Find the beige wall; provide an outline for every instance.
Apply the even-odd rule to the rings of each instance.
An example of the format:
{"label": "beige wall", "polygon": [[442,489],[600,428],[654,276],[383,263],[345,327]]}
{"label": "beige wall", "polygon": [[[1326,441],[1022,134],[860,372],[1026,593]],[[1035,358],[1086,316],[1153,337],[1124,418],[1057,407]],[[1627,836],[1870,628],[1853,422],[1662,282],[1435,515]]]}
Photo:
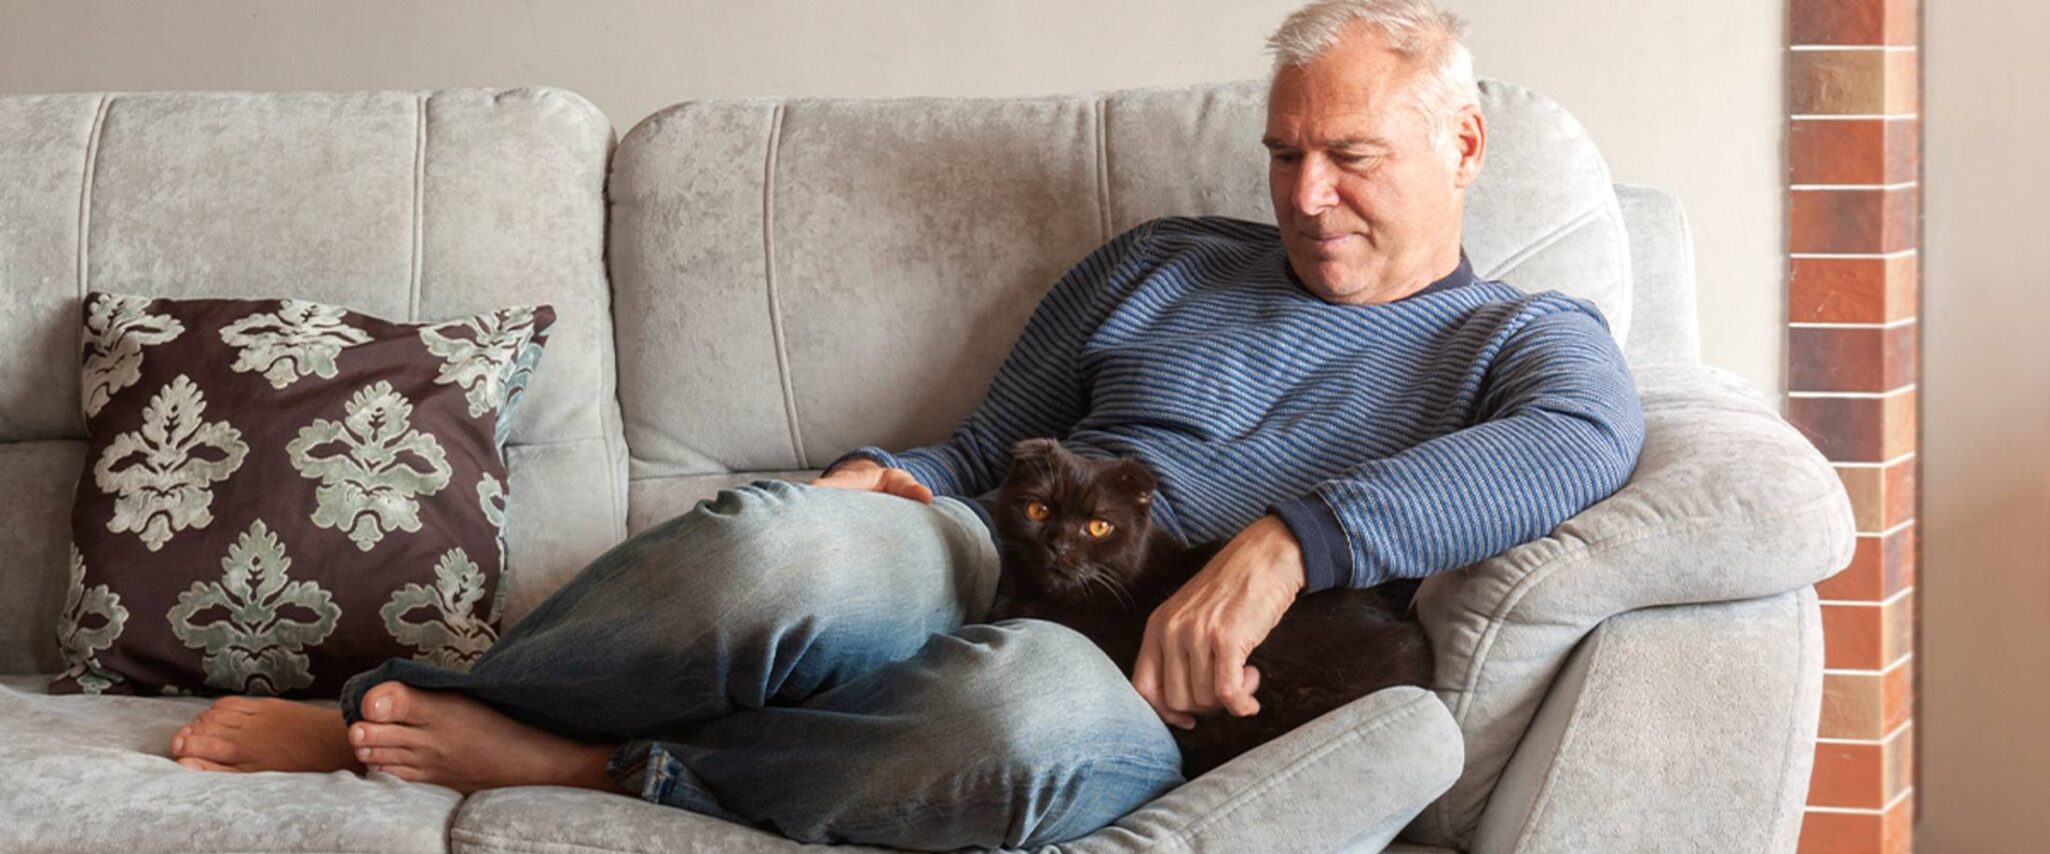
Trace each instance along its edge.
{"label": "beige wall", "polygon": [[[523,2],[348,0],[70,0],[0,0],[0,92],[178,89],[342,89],[551,84],[580,91],[609,115],[620,132],[660,106],[687,98],[745,95],[1011,95],[1225,80],[1264,74],[1263,37],[1298,0],[668,0],[531,0]],[[1707,360],[1737,371],[1773,394],[1782,389],[1781,0],[1734,0],[1709,5],[1687,0],[1447,0],[1471,19],[1482,73],[1527,84],[1563,102],[1587,123],[1619,180],[1659,185],[1680,192],[1696,228]]]}
{"label": "beige wall", "polygon": [[1921,852],[2041,851],[2050,837],[2050,568],[2050,353],[2043,327],[2050,314],[2050,246],[2041,209],[2050,189],[2042,143],[2050,134],[2050,55],[2040,50],[2040,35],[2050,29],[2050,5],[2010,1],[1991,4],[1925,3],[1925,240],[1922,506],[1923,569],[1920,575],[1924,636],[1916,667],[1921,671]]}

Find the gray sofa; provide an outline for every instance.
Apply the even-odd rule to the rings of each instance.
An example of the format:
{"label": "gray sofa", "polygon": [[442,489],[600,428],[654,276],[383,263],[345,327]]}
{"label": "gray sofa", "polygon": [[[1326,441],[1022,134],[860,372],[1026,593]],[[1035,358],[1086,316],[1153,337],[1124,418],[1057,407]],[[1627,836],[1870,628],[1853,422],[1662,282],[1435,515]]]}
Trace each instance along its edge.
{"label": "gray sofa", "polygon": [[[972,408],[1036,300],[1067,267],[1109,236],[1156,215],[1214,213],[1269,220],[1260,132],[1264,86],[1254,83],[1025,99],[743,100],[683,103],[651,115],[616,142],[609,120],[578,95],[550,88],[421,92],[90,94],[0,97],[0,479],[11,492],[0,528],[0,735],[0,850],[471,851],[537,852],[778,850],[795,845],[768,833],[619,795],[535,786],[465,796],[384,776],[187,772],[165,756],[170,733],[206,704],[195,698],[46,696],[42,688],[61,665],[51,630],[65,594],[69,504],[85,447],[78,388],[78,302],[85,289],[187,296],[303,296],[394,319],[450,317],[518,302],[551,302],[560,319],[510,439],[510,623],[609,545],[737,482],[804,475],[859,443],[904,447],[939,439]],[[1647,440],[1631,483],[1542,539],[1425,582],[1418,601],[1440,655],[1438,690],[1394,689],[1359,700],[1174,791],[1063,851],[1792,851],[1812,760],[1821,685],[1821,634],[1813,584],[1848,563],[1854,541],[1850,505],[1830,465],[1745,382],[1699,363],[1689,240],[1678,202],[1656,189],[1615,185],[1583,128],[1551,101],[1509,84],[1484,85],[1492,148],[1467,212],[1466,248],[1482,276],[1591,298],[1603,308],[1632,362],[1646,412]]]}

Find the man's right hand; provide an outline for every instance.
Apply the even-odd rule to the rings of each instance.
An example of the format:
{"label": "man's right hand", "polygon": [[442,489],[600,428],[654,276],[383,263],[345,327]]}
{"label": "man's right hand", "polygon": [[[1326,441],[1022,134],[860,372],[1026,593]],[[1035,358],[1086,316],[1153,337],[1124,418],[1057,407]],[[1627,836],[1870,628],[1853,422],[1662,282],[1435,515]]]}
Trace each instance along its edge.
{"label": "man's right hand", "polygon": [[931,489],[918,482],[915,477],[905,470],[885,467],[869,459],[857,458],[842,465],[825,475],[811,481],[811,485],[832,488],[881,492],[929,504],[934,496]]}

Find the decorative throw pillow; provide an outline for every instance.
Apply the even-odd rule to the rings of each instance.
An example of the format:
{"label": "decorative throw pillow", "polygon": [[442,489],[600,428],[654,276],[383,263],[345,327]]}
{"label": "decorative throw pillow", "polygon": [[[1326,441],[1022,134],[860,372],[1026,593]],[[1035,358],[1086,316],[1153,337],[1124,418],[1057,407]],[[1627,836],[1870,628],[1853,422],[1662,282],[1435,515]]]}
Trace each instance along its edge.
{"label": "decorative throw pillow", "polygon": [[496,640],[503,591],[506,435],[555,317],[551,306],[513,307],[443,323],[393,323],[334,306],[298,300],[170,299],[93,292],[83,302],[82,400],[90,444],[73,505],[69,587],[57,632],[67,670],[50,685],[50,693],[236,693],[333,698],[348,677],[397,656],[464,668]]}

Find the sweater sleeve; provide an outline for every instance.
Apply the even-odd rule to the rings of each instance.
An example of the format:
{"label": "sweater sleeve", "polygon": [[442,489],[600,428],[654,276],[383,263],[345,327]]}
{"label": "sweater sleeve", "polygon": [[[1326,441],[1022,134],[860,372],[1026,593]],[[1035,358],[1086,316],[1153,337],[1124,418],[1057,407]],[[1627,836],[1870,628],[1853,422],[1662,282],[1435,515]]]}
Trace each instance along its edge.
{"label": "sweater sleeve", "polygon": [[1146,240],[1155,223],[1148,222],[1123,233],[1090,254],[1064,275],[1038,304],[977,409],[944,442],[894,453],[875,446],[862,446],[834,460],[825,471],[857,457],[907,471],[937,495],[978,496],[999,485],[1009,466],[1011,447],[1021,439],[1041,437],[1064,438],[1086,412],[1090,396],[1079,365],[1080,351],[1117,302],[1118,294],[1133,285],[1144,271]]}
{"label": "sweater sleeve", "polygon": [[1307,593],[1338,586],[1368,587],[1396,578],[1414,579],[1477,562],[1549,533],[1558,525],[1623,486],[1634,470],[1644,437],[1642,408],[1626,364],[1599,314],[1564,309],[1529,320],[1506,338],[1483,386],[1475,424],[1357,467],[1345,476],[1320,482],[1304,495],[1272,506],[1303,546]]}

